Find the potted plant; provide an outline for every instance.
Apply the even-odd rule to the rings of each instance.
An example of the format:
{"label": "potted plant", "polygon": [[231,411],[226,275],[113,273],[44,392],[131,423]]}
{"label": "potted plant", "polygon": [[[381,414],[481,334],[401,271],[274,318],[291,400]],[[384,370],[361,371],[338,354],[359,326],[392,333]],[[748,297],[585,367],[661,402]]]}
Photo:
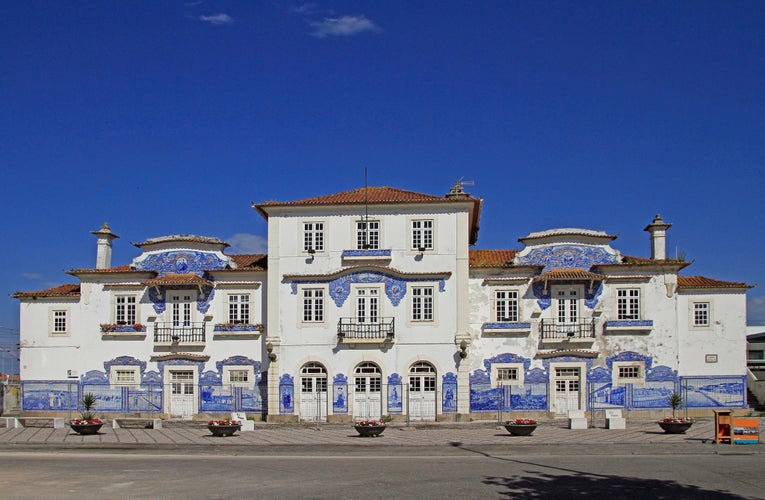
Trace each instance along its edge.
{"label": "potted plant", "polygon": [[74,419],[70,421],[70,428],[81,435],[97,434],[103,424],[103,421],[95,417],[94,410],[96,404],[97,398],[93,393],[87,393],[83,395],[81,402],[83,409],[80,418]]}
{"label": "potted plant", "polygon": [[533,419],[523,418],[513,420],[509,420],[503,425],[511,435],[518,436],[530,436],[539,424]]}
{"label": "potted plant", "polygon": [[391,421],[391,417],[386,416],[379,419],[361,420],[355,423],[354,427],[361,437],[375,437],[380,435],[385,429],[388,422]]}
{"label": "potted plant", "polygon": [[212,435],[218,437],[233,436],[235,432],[241,430],[241,422],[233,419],[223,419],[219,420],[210,420],[207,425]]}
{"label": "potted plant", "polygon": [[667,417],[657,422],[659,425],[666,433],[675,434],[680,434],[684,433],[692,426],[695,421],[691,418],[679,417],[676,416],[676,412],[682,404],[683,399],[680,393],[674,392],[667,397],[668,404],[672,407],[672,417]]}

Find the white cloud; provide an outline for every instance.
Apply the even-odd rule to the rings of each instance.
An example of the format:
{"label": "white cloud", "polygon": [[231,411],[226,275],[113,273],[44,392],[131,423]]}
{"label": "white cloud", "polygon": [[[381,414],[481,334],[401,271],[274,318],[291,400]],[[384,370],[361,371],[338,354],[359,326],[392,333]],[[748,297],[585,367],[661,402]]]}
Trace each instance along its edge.
{"label": "white cloud", "polygon": [[290,12],[295,14],[302,15],[307,15],[316,14],[319,10],[318,5],[314,3],[306,3],[304,4],[290,7]]}
{"label": "white cloud", "polygon": [[355,16],[346,15],[338,18],[326,18],[322,21],[309,21],[309,25],[315,30],[310,35],[320,38],[324,38],[330,36],[350,36],[369,31],[377,31],[381,29],[363,15]]}
{"label": "white cloud", "polygon": [[202,15],[197,18],[203,22],[207,22],[214,25],[223,25],[230,24],[234,22],[233,18],[227,14],[223,13],[212,14],[208,16]]}
{"label": "white cloud", "polygon": [[747,324],[752,325],[765,325],[765,296],[761,296],[759,297],[748,297],[747,302]]}
{"label": "white cloud", "polygon": [[238,233],[226,239],[226,242],[231,246],[226,253],[235,254],[267,253],[267,238],[259,235],[244,233]]}

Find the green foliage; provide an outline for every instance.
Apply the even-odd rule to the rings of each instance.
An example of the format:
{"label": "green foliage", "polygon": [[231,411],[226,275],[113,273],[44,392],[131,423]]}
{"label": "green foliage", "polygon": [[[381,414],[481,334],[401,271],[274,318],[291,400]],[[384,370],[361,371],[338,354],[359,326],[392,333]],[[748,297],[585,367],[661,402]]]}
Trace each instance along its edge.
{"label": "green foliage", "polygon": [[89,392],[84,394],[82,398],[81,402],[83,409],[81,414],[81,418],[87,420],[91,420],[95,418],[95,414],[92,410],[96,407],[97,398],[94,394]]}
{"label": "green foliage", "polygon": [[675,417],[676,410],[682,405],[683,399],[681,393],[674,392],[668,396],[667,401],[670,406],[671,405],[673,418]]}

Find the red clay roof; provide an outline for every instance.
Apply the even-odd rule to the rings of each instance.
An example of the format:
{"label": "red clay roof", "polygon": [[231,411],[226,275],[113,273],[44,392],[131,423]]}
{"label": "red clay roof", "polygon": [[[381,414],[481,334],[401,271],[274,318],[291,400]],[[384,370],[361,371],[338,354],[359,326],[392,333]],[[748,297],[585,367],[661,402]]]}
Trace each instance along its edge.
{"label": "red clay roof", "polygon": [[237,265],[237,269],[256,270],[263,270],[267,269],[267,254],[235,254],[227,256]]}
{"label": "red clay roof", "polygon": [[641,257],[629,256],[624,255],[622,259],[622,264],[647,265],[667,264],[682,265],[688,265],[692,262],[676,259],[665,259],[659,260],[648,258]]}
{"label": "red clay roof", "polygon": [[472,202],[474,206],[470,226],[470,240],[471,244],[477,241],[482,200],[465,193],[456,195],[436,196],[385,186],[369,186],[343,192],[287,202],[269,201],[259,204],[252,205],[264,218],[268,218],[267,207],[296,207],[338,205],[389,204],[430,203],[453,203],[457,201],[463,201]]}
{"label": "red clay roof", "polygon": [[[450,202],[451,200],[441,196],[436,196],[385,186],[380,187],[374,186],[368,186],[348,191],[287,202],[267,201],[258,207],[273,206],[293,206],[361,204],[367,203],[374,204],[401,203],[421,203]],[[462,199],[475,200],[475,198],[468,197]]]}
{"label": "red clay roof", "polygon": [[129,265],[121,265],[119,266],[99,269],[95,268],[84,268],[72,269],[65,272],[68,274],[75,275],[80,274],[103,273],[152,273],[155,271],[139,271],[133,268]]}
{"label": "red clay roof", "polygon": [[717,280],[701,276],[678,276],[678,288],[688,289],[711,288],[752,288],[752,286],[742,282],[730,282]]}
{"label": "red clay roof", "polygon": [[548,281],[571,280],[604,280],[606,276],[599,274],[593,273],[581,268],[556,268],[558,269],[553,269],[534,278],[533,282]]}
{"label": "red clay roof", "polygon": [[13,298],[50,297],[80,297],[80,284],[65,284],[57,287],[39,291],[22,292],[18,292],[12,295]]}
{"label": "red clay roof", "polygon": [[199,285],[212,286],[211,282],[193,273],[184,274],[169,273],[161,277],[155,278],[142,282],[143,285],[150,286],[183,285]]}
{"label": "red clay roof", "polygon": [[469,266],[472,268],[482,268],[505,267],[511,266],[514,258],[518,251],[519,250],[469,250]]}

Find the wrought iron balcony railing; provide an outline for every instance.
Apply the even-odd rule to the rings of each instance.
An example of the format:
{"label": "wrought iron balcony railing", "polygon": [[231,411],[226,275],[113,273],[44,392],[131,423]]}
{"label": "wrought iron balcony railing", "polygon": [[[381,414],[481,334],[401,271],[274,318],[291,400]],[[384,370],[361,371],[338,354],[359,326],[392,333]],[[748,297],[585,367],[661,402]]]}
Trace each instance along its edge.
{"label": "wrought iron balcony railing", "polygon": [[593,339],[595,336],[595,325],[592,319],[582,320],[576,323],[560,323],[550,320],[543,320],[540,322],[541,340],[587,339]]}
{"label": "wrought iron balcony railing", "polygon": [[197,344],[205,342],[206,322],[174,323],[176,322],[159,322],[154,324],[154,342],[158,344],[184,344],[193,343]]}
{"label": "wrought iron balcony railing", "polygon": [[347,317],[339,319],[337,332],[338,338],[342,341],[380,341],[393,340],[395,334],[394,317],[382,317],[377,319],[377,321],[365,321],[355,317]]}

